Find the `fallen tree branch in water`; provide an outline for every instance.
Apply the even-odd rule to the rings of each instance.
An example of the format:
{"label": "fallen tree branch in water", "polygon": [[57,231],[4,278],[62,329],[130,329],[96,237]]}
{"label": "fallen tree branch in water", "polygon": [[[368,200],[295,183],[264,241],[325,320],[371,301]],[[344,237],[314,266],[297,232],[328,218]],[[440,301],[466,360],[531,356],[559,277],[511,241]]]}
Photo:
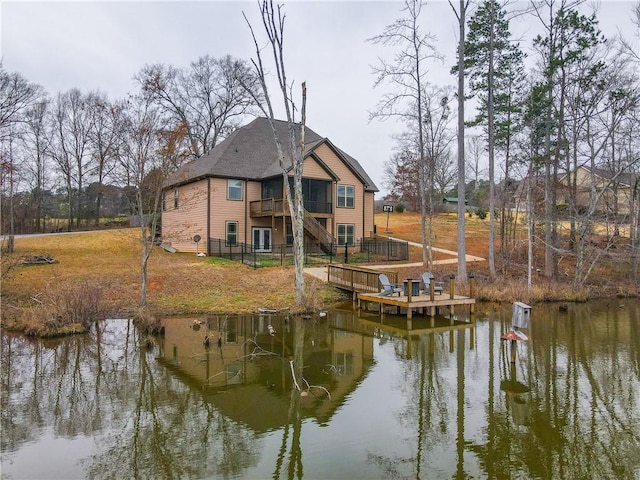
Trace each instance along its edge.
{"label": "fallen tree branch in water", "polygon": [[255,339],[248,339],[240,346],[244,346],[246,344],[253,344],[254,348],[252,352],[246,355],[241,356],[236,358],[239,360],[244,358],[248,358],[252,361],[255,357],[262,356],[266,356],[270,355],[279,356],[277,353],[267,350],[259,346]]}
{"label": "fallen tree branch in water", "polygon": [[297,379],[294,370],[294,362],[292,359],[290,362],[290,366],[292,377],[293,382],[295,387],[298,391],[301,391],[301,389],[297,381]]}
{"label": "fallen tree branch in water", "polygon": [[307,391],[311,391],[312,388],[315,388],[323,390],[327,395],[329,399],[330,400],[331,400],[331,396],[330,393],[325,387],[317,385],[309,385],[309,384],[306,379],[303,378],[304,381],[307,386]]}
{"label": "fallen tree branch in water", "polygon": [[302,379],[306,386],[306,390],[302,390],[297,380],[294,369],[294,361],[290,359],[290,367],[293,383],[295,388],[300,392],[301,396],[305,396],[314,388],[323,390],[331,401],[331,396],[329,391],[324,387],[317,385],[310,385],[306,379],[303,376]]}

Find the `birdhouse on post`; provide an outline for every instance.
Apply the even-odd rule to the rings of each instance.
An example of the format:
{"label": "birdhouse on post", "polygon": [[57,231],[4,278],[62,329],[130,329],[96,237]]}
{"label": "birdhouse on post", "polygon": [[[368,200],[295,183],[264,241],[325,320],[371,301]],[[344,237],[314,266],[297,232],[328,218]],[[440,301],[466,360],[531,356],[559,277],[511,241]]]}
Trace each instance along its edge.
{"label": "birdhouse on post", "polygon": [[525,328],[529,328],[529,323],[531,311],[532,307],[528,305],[521,302],[514,302],[513,307],[512,321],[512,325],[514,329]]}

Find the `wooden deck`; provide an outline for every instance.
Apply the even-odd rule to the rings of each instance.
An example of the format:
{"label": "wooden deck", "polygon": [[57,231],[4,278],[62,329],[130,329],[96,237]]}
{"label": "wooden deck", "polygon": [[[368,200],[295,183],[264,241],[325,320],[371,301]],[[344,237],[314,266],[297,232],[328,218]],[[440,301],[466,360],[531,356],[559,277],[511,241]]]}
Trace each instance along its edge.
{"label": "wooden deck", "polygon": [[[448,289],[437,295],[433,290],[433,281],[431,291],[417,290],[421,280],[415,279],[407,279],[403,281],[407,295],[380,295],[379,273],[386,273],[392,283],[399,284],[397,272],[387,271],[383,272],[365,267],[348,265],[329,265],[327,282],[335,286],[352,292],[354,304],[357,300],[357,310],[368,309],[370,304],[377,304],[380,315],[384,316],[386,306],[395,306],[398,314],[404,308],[408,320],[412,318],[414,310],[421,310],[424,315],[435,316],[441,308],[446,307],[452,315],[456,305],[469,305],[471,314],[475,312],[475,280],[472,274],[469,279],[469,296],[460,295],[455,292],[455,278],[451,276],[448,283]],[[412,296],[410,292],[420,292]],[[408,287],[411,282],[414,287]]]}
{"label": "wooden deck", "polygon": [[380,315],[384,318],[385,310],[385,306],[395,306],[398,314],[402,309],[406,310],[406,316],[410,319],[413,315],[413,310],[422,309],[422,313],[435,316],[441,308],[446,307],[453,315],[455,306],[462,305],[469,305],[473,314],[476,301],[475,298],[459,295],[450,295],[446,293],[438,295],[434,295],[432,300],[431,295],[422,293],[420,295],[408,296],[385,296],[378,293],[374,294],[370,293],[362,293],[358,294],[358,309],[368,310],[369,304],[373,303],[378,305]]}
{"label": "wooden deck", "polygon": [[328,267],[328,273],[327,282],[341,289],[349,291],[354,293],[354,301],[356,298],[356,294],[364,292],[371,293],[375,293],[380,291],[380,286],[379,275],[384,272],[392,283],[397,283],[397,273],[390,271],[383,272],[373,269],[360,266],[337,264],[330,264]]}

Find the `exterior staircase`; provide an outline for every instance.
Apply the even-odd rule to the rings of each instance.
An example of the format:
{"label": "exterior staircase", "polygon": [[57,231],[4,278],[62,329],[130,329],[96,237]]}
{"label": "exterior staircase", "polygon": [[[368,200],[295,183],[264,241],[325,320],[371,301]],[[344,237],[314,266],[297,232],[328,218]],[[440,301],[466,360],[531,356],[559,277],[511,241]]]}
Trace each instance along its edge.
{"label": "exterior staircase", "polygon": [[303,223],[305,232],[317,241],[321,249],[326,253],[330,253],[334,252],[335,245],[335,241],[333,237],[326,228],[325,228],[306,210],[304,210],[304,216]]}

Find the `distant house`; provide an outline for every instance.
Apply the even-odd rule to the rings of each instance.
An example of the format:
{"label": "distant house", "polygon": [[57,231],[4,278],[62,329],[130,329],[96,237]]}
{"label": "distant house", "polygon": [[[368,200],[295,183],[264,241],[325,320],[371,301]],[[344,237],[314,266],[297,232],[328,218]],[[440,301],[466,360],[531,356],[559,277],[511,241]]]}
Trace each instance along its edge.
{"label": "distant house", "polygon": [[[600,200],[596,207],[596,213],[625,215],[629,214],[633,192],[637,190],[639,175],[631,173],[622,173],[616,177],[610,170],[580,166],[575,171],[575,176],[561,175],[555,188],[556,196],[556,203],[559,210],[569,204],[571,189],[574,179],[576,187],[575,198],[575,208],[579,211],[585,211],[590,207],[591,195],[601,195]],[[525,207],[527,189],[531,183],[532,200],[539,211],[543,211],[545,191],[543,175],[524,178],[516,190],[514,196],[517,205],[520,205],[520,210],[524,211]]]}
{"label": "distant house", "polygon": [[[458,204],[458,197],[443,197],[442,203],[444,212],[457,212]],[[465,205],[468,205],[468,202],[465,198]]]}
{"label": "distant house", "polygon": [[527,195],[530,190],[531,196],[531,201],[534,206],[534,210],[539,211],[544,211],[544,177],[541,175],[533,175],[524,177],[518,184],[513,194],[511,202],[514,206],[513,209],[524,213],[527,209]]}
{"label": "distant house", "polygon": [[[249,243],[256,251],[271,252],[274,245],[283,244],[291,245],[293,241],[290,213],[285,199],[283,177],[270,124],[267,118],[259,118],[240,128],[202,157],[184,166],[168,179],[163,190],[162,241],[179,251],[196,251],[195,237],[200,240],[199,251],[210,253],[211,249]],[[374,196],[378,189],[359,163],[326,138],[319,135],[309,128],[305,128],[305,145],[303,169],[303,190],[305,213],[305,240],[325,245],[329,243],[354,244],[357,239],[370,236],[374,229]],[[288,123],[276,120],[276,127],[284,146],[288,140]],[[292,163],[286,152],[284,162],[288,169],[289,181],[293,181]]]}
{"label": "distant house", "polygon": [[[458,203],[458,197],[444,197],[442,203],[445,205],[457,205]],[[468,202],[465,198],[465,205],[468,205]]]}
{"label": "distant house", "polygon": [[596,207],[596,212],[623,215],[629,215],[632,196],[632,192],[637,189],[638,175],[624,172],[616,176],[612,171],[601,168],[592,168],[585,166],[580,166],[575,171],[575,177],[572,174],[570,181],[568,175],[564,175],[558,180],[562,187],[558,191],[558,204],[568,204],[570,191],[569,180],[572,184],[575,178],[576,192],[576,207],[582,210],[589,209],[591,194],[601,195],[601,199]]}

